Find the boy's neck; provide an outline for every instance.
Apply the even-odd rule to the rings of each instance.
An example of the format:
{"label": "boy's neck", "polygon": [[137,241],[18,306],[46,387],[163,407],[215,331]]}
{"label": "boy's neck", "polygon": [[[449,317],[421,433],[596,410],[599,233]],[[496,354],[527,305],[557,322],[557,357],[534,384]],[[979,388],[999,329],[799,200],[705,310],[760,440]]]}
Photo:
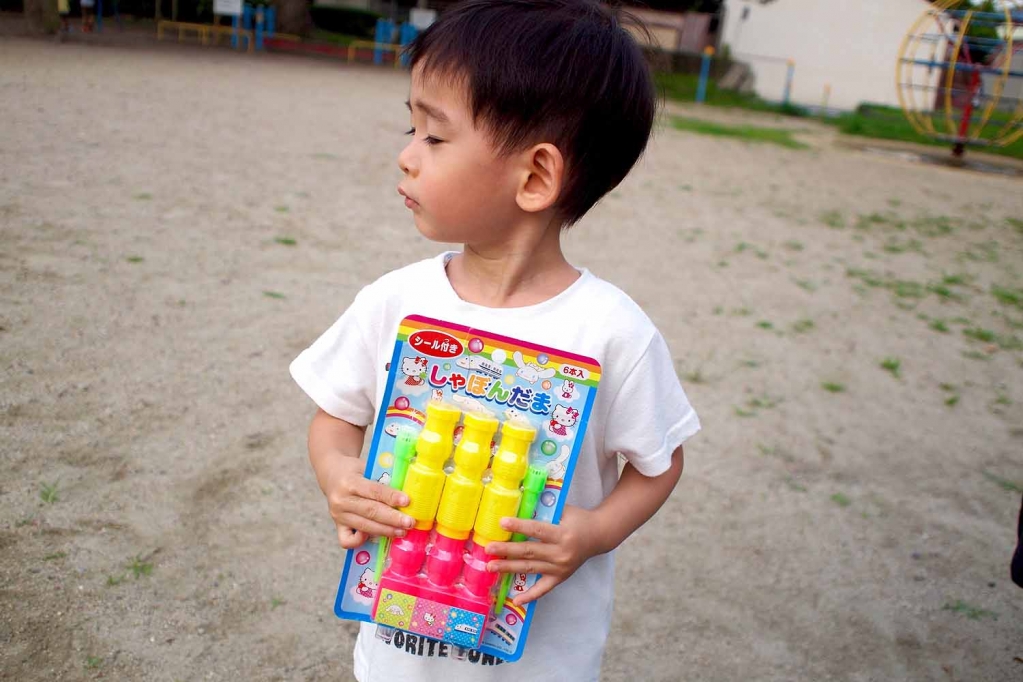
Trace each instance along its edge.
{"label": "boy's neck", "polygon": [[510,308],[534,305],[553,298],[573,284],[579,278],[579,272],[567,262],[561,248],[560,238],[561,226],[551,225],[547,229],[497,244],[465,244],[463,252],[450,259],[447,268],[447,275],[452,287],[461,299],[470,303],[493,308]]}

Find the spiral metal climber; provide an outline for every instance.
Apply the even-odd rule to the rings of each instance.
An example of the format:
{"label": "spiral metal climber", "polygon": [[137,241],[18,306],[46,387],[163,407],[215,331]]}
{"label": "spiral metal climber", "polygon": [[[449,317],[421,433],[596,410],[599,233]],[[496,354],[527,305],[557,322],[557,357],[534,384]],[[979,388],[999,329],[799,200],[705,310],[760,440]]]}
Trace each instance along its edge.
{"label": "spiral metal climber", "polygon": [[954,156],[961,157],[967,147],[995,147],[1009,145],[1023,137],[1023,0],[1005,0],[992,12],[954,8],[962,4],[957,0],[937,0],[919,18],[907,34],[900,50],[896,71],[897,92],[905,115],[916,131],[922,135],[950,143]]}

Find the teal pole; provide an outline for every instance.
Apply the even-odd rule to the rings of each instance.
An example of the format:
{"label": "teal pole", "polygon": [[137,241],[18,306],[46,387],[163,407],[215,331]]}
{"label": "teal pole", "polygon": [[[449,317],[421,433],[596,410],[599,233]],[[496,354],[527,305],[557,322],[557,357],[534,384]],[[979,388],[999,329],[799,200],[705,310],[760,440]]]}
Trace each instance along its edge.
{"label": "teal pole", "polygon": [[705,103],[708,84],[712,59],[715,51],[711,45],[704,49],[700,76],[696,98],[697,103]]}

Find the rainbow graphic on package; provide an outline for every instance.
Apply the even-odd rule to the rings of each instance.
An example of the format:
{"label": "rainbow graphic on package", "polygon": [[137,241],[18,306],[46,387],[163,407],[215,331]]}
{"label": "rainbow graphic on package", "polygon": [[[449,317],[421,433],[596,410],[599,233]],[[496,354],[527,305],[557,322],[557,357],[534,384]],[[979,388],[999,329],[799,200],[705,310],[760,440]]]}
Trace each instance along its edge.
{"label": "rainbow graphic on package", "polygon": [[400,510],[415,519],[415,526],[401,539],[374,538],[347,554],[335,603],[336,616],[378,623],[378,635],[388,641],[396,629],[445,642],[463,654],[471,648],[512,662],[522,655],[535,603],[519,608],[510,599],[535,584],[537,575],[502,575],[488,572],[486,546],[493,541],[530,541],[500,528],[500,519],[509,516],[558,523],[600,378],[600,366],[593,359],[430,318],[409,315],[400,323],[383,400],[377,419],[366,468],[367,477],[406,492],[410,503]]}

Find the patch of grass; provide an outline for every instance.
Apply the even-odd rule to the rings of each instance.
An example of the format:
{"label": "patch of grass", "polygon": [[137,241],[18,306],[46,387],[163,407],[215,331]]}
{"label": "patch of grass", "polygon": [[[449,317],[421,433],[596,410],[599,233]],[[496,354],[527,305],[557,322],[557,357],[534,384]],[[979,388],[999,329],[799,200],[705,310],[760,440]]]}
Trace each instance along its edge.
{"label": "patch of grass", "polygon": [[876,287],[878,288],[887,286],[887,282],[872,271],[858,268],[848,268],[846,271],[846,276],[858,279],[864,284],[869,287]]}
{"label": "patch of grass", "polygon": [[[834,118],[824,118],[825,122],[836,126],[841,133],[852,136],[912,142],[931,146],[947,148],[949,143],[921,135],[913,128],[899,108],[870,104],[862,104],[855,111],[846,113]],[[1004,147],[987,147],[984,151],[1023,159],[1023,141]]]}
{"label": "patch of grass", "polygon": [[889,287],[895,296],[901,298],[915,298],[917,299],[926,297],[927,290],[923,285],[917,282],[902,280],[894,280],[889,283]]}
{"label": "patch of grass", "polygon": [[833,393],[843,393],[846,389],[845,385],[841,383],[828,381],[821,384],[822,389],[828,392]]}
{"label": "patch of grass", "polygon": [[846,227],[846,222],[842,213],[836,210],[830,210],[819,215],[819,221],[828,226],[837,229],[841,229]]}
{"label": "patch of grass", "polygon": [[804,246],[800,241],[791,240],[784,243],[784,247],[792,251],[804,251]]}
{"label": "patch of grass", "polygon": [[816,291],[818,287],[815,283],[809,280],[804,280],[794,279],[793,282],[798,286],[806,291],[812,293]]}
{"label": "patch of grass", "polygon": [[293,246],[297,245],[297,241],[293,238],[289,237],[279,236],[274,239],[275,243],[282,245],[289,246]]}
{"label": "patch of grass", "polygon": [[758,415],[755,411],[747,410],[735,405],[734,410],[736,416],[744,418],[754,417]]}
{"label": "patch of grass", "polygon": [[1007,394],[998,392],[994,404],[1000,406],[1010,406],[1014,403]]}
{"label": "patch of grass", "polygon": [[896,378],[900,378],[901,361],[897,358],[891,357],[886,357],[881,361],[880,366],[881,368],[890,373]]}
{"label": "patch of grass", "polygon": [[760,362],[756,360],[750,359],[746,359],[740,362],[743,367],[752,368],[757,368],[760,366]]}
{"label": "patch of grass", "polygon": [[930,329],[943,333],[948,333],[949,329],[947,324],[944,320],[940,319],[935,319],[930,321],[929,325],[928,325]]}
{"label": "patch of grass", "polygon": [[782,402],[782,399],[777,397],[772,397],[764,393],[762,396],[751,399],[747,401],[747,406],[754,409],[770,409],[775,407]]}
{"label": "patch of grass", "polygon": [[986,618],[998,619],[998,614],[994,612],[975,606],[958,599],[955,603],[946,603],[942,609],[963,614],[970,620],[979,620]]}
{"label": "patch of grass", "polygon": [[136,555],[127,566],[128,570],[130,570],[136,580],[141,577],[145,577],[151,575],[154,567],[153,563],[147,561],[140,555]]}
{"label": "patch of grass", "polygon": [[993,331],[981,328],[975,327],[973,328],[968,328],[963,330],[963,335],[968,338],[986,343],[992,343],[996,341],[997,336]]}
{"label": "patch of grass", "polygon": [[290,212],[290,208],[286,205],[278,205],[274,207],[275,212],[282,213],[286,213]]}
{"label": "patch of grass", "polygon": [[803,485],[790,476],[787,476],[785,481],[789,488],[795,491],[800,492],[807,492],[808,488]]}
{"label": "patch of grass", "polygon": [[58,485],[58,481],[54,481],[53,483],[41,483],[40,492],[40,499],[47,504],[53,504],[59,500]]}
{"label": "patch of grass", "polygon": [[[771,103],[753,95],[725,89],[719,89],[715,80],[708,81],[705,102],[710,106],[731,107],[757,111],[769,112],[792,116],[806,116],[806,110],[797,106]],[[667,99],[690,102],[695,101],[699,82],[698,74],[659,72],[654,74],[656,88]]]}
{"label": "patch of grass", "polygon": [[952,275],[945,275],[942,277],[941,284],[949,286],[968,286],[972,280],[971,276],[963,274],[954,274]]}
{"label": "patch of grass", "polygon": [[875,212],[870,214],[859,214],[855,227],[857,230],[868,231],[875,227],[884,227],[901,230],[905,229],[905,223],[895,214],[884,214]]}
{"label": "patch of grass", "polygon": [[1023,493],[1023,485],[1007,479],[998,476],[987,471],[982,471],[983,476],[990,481],[996,484],[1004,490],[1008,492],[1019,493]]}
{"label": "patch of grass", "polygon": [[145,201],[153,199],[153,194],[146,192],[142,192],[134,195],[134,199],[141,201]]}
{"label": "patch of grass", "polygon": [[49,561],[58,560],[66,557],[67,553],[63,551],[59,551],[54,553],[49,554],[43,557],[43,561]]}
{"label": "patch of grass", "polygon": [[271,611],[287,603],[284,599],[277,597],[273,597],[271,600]]}
{"label": "patch of grass", "polygon": [[792,329],[794,333],[805,333],[815,329],[815,322],[811,319],[801,319],[792,324]]}
{"label": "patch of grass", "polygon": [[698,134],[721,137],[730,137],[753,143],[765,143],[778,145],[789,149],[800,150],[810,148],[805,144],[800,142],[793,138],[791,131],[782,129],[766,128],[745,125],[737,126],[732,126],[684,117],[672,116],[672,124],[675,129]]}
{"label": "patch of grass", "polygon": [[901,240],[896,237],[890,237],[881,248],[887,253],[894,254],[900,254],[908,252],[912,252],[923,253],[922,243],[917,239]]}
{"label": "patch of grass", "polygon": [[968,249],[960,254],[963,259],[976,262],[989,263],[994,263],[999,261],[999,247],[997,242],[990,241],[982,243],[969,245]]}
{"label": "patch of grass", "polygon": [[960,354],[965,358],[981,361],[990,361],[990,355],[974,350],[964,351]]}
{"label": "patch of grass", "polygon": [[128,262],[135,264],[139,263],[144,262],[144,257],[138,256],[129,256],[124,259]]}
{"label": "patch of grass", "polygon": [[830,499],[835,503],[841,507],[847,507],[852,504],[852,500],[842,493],[834,493]]}
{"label": "patch of grass", "polygon": [[912,226],[915,231],[922,236],[931,238],[950,235],[956,230],[959,225],[959,221],[946,216],[922,216],[912,221]]}
{"label": "patch of grass", "polygon": [[902,205],[902,201],[897,198],[890,198],[887,202],[889,206],[893,208],[897,208]]}
{"label": "patch of grass", "polygon": [[997,285],[992,285],[990,292],[996,299],[1000,303],[1004,305],[1009,305],[1018,308],[1023,309],[1023,289],[1014,289]]}
{"label": "patch of grass", "polygon": [[274,299],[284,299],[287,297],[282,293],[274,291],[264,290],[263,293],[266,297]]}
{"label": "patch of grass", "polygon": [[87,655],[86,661],[84,665],[85,669],[98,669],[103,662],[103,658],[95,656]]}
{"label": "patch of grass", "polygon": [[766,330],[770,330],[774,328],[773,323],[766,320],[762,320],[757,322],[756,326]]}
{"label": "patch of grass", "polygon": [[950,395],[945,398],[945,405],[949,407],[954,407],[958,405],[960,400],[959,389],[955,388],[955,385],[951,383],[941,383],[941,390]]}
{"label": "patch of grass", "polygon": [[702,369],[697,369],[693,371],[683,374],[683,379],[689,383],[694,384],[704,384],[707,380],[706,376],[702,373]]}
{"label": "patch of grass", "polygon": [[106,583],[108,587],[116,586],[120,584],[128,577],[125,573],[120,575],[108,575]]}
{"label": "patch of grass", "polygon": [[1005,220],[1006,224],[1015,230],[1019,234],[1023,237],[1023,220],[1016,218],[1011,217],[1007,217]]}
{"label": "patch of grass", "polygon": [[753,311],[750,308],[744,307],[740,308],[735,308],[731,310],[730,314],[734,316],[747,316],[751,315]]}
{"label": "patch of grass", "polygon": [[943,300],[948,301],[960,301],[964,298],[960,294],[954,291],[948,286],[942,283],[931,283],[927,285],[927,291],[934,294]]}

